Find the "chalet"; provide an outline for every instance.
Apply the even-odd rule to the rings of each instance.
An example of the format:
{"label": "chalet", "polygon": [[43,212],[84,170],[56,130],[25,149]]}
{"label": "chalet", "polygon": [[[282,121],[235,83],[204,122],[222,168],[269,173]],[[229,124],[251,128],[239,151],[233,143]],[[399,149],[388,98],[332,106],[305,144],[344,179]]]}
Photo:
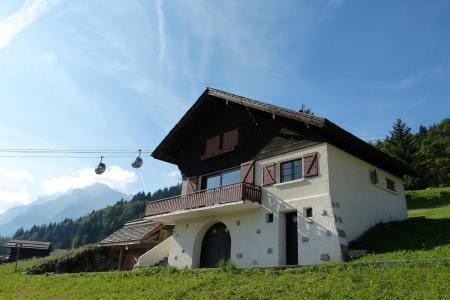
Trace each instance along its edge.
{"label": "chalet", "polygon": [[50,252],[51,244],[50,242],[35,241],[23,240],[10,240],[5,247],[10,249],[10,255],[15,261],[18,257],[19,260],[26,259],[34,257],[41,257],[48,256]]}
{"label": "chalet", "polygon": [[170,236],[172,232],[172,226],[165,226],[161,223],[148,220],[141,220],[140,219],[130,221],[124,224],[124,226],[99,242],[98,247],[103,248],[108,250],[108,257],[117,257],[117,269],[131,270],[137,262],[138,257],[151,249],[161,241],[164,240]]}
{"label": "chalet", "polygon": [[341,261],[345,258],[348,244],[377,223],[406,219],[407,213],[402,177],[406,171],[401,163],[324,118],[275,106],[214,89],[208,88],[199,98],[151,154],[155,158],[177,165],[183,176],[181,196],[148,203],[145,218],[174,226],[174,234],[139,258],[137,266],[152,265],[166,256],[169,264],[180,268],[215,267],[220,259],[228,259],[237,267],[296,265],[305,265],[333,261]]}

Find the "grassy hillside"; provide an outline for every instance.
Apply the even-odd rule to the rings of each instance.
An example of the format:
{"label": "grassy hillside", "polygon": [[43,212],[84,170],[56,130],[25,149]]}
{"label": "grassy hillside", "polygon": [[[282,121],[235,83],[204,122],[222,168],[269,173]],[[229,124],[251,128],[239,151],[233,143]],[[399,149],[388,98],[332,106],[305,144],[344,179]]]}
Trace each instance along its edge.
{"label": "grassy hillside", "polygon": [[450,287],[447,282],[450,275],[450,264],[442,262],[429,264],[380,266],[365,264],[337,264],[282,270],[249,269],[236,271],[208,270],[176,270],[172,268],[150,268],[132,272],[85,273],[56,275],[12,275],[13,265],[0,267],[0,299],[155,299],[214,299],[218,298],[251,299],[323,299],[327,298],[338,299],[450,299]]}
{"label": "grassy hillside", "polygon": [[362,258],[363,261],[402,259],[411,259],[450,258],[450,188],[436,188],[407,192],[407,199],[409,219],[401,222],[394,222],[387,224],[377,226],[368,232],[361,238],[362,248],[367,249],[374,253]]}
{"label": "grassy hillside", "polygon": [[[340,263],[283,270],[265,269],[254,269],[236,270],[230,267],[223,270],[177,270],[173,268],[148,268],[133,272],[116,272],[67,274],[25,275],[13,273],[14,264],[0,266],[0,299],[124,299],[209,299],[213,298],[256,299],[327,299],[450,299],[450,261],[442,258],[450,258],[449,224],[450,214],[449,188],[410,192],[408,202],[411,218],[406,221],[380,226],[369,232],[364,238],[366,245],[372,247],[375,253],[365,258],[349,263]],[[397,258],[436,258],[435,261],[387,264],[374,263],[370,260],[390,260]],[[48,258],[19,263],[21,272],[34,265],[48,261]]]}

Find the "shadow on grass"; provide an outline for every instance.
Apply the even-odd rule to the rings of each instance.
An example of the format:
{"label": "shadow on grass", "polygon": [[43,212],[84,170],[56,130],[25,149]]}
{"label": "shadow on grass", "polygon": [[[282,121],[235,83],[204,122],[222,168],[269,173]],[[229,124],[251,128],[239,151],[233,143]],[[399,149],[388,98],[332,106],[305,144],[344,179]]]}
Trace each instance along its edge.
{"label": "shadow on grass", "polygon": [[424,217],[415,217],[407,220],[378,225],[368,231],[358,239],[350,243],[349,247],[353,249],[366,249],[374,253],[383,253],[401,250],[429,250],[439,246],[450,244],[450,218],[444,219],[428,219]]}
{"label": "shadow on grass", "polygon": [[414,192],[410,192],[406,195],[407,205],[408,209],[416,209],[435,208],[447,205],[450,205],[450,192],[444,191],[436,192],[430,191],[428,194],[426,190],[421,193]]}

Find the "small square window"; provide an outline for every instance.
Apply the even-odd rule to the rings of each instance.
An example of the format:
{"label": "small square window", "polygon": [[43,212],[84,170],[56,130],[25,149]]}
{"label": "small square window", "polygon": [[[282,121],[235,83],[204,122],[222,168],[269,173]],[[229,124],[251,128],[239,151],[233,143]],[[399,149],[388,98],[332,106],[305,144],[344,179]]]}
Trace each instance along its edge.
{"label": "small square window", "polygon": [[311,207],[307,207],[309,208],[304,208],[304,216],[308,218],[314,217],[313,216],[313,211]]}
{"label": "small square window", "polygon": [[394,181],[393,181],[390,179],[386,178],[386,188],[390,190],[395,191],[395,185]]}
{"label": "small square window", "polygon": [[273,223],[273,213],[268,213],[270,214],[266,214],[266,223]]}

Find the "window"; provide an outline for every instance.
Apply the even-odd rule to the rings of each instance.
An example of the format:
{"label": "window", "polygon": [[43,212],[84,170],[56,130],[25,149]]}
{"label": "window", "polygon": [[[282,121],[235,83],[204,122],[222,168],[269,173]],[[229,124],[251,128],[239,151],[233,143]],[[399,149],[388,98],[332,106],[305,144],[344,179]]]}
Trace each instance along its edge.
{"label": "window", "polygon": [[386,178],[386,188],[392,191],[395,191],[395,185],[394,181],[393,181],[390,179]]}
{"label": "window", "polygon": [[227,171],[222,173],[222,181],[221,185],[223,186],[232,184],[240,182],[240,175],[241,177],[240,169],[233,169],[235,170]]}
{"label": "window", "polygon": [[266,223],[273,223],[273,213],[268,213],[270,214],[266,214]]}
{"label": "window", "polygon": [[296,159],[298,160],[294,160],[286,162],[281,163],[280,168],[280,180],[281,182],[285,182],[294,180],[299,179],[303,177],[302,170],[302,160],[300,159]]}
{"label": "window", "polygon": [[370,171],[370,177],[371,181],[373,184],[377,184],[378,182],[378,176],[375,168],[373,171]]}
{"label": "window", "polygon": [[240,169],[239,168],[225,171],[215,174],[208,176],[203,177],[202,182],[202,189],[211,189],[240,182]]}
{"label": "window", "polygon": [[313,216],[313,211],[311,207],[307,207],[309,208],[304,208],[304,216],[308,218],[314,217]]}

